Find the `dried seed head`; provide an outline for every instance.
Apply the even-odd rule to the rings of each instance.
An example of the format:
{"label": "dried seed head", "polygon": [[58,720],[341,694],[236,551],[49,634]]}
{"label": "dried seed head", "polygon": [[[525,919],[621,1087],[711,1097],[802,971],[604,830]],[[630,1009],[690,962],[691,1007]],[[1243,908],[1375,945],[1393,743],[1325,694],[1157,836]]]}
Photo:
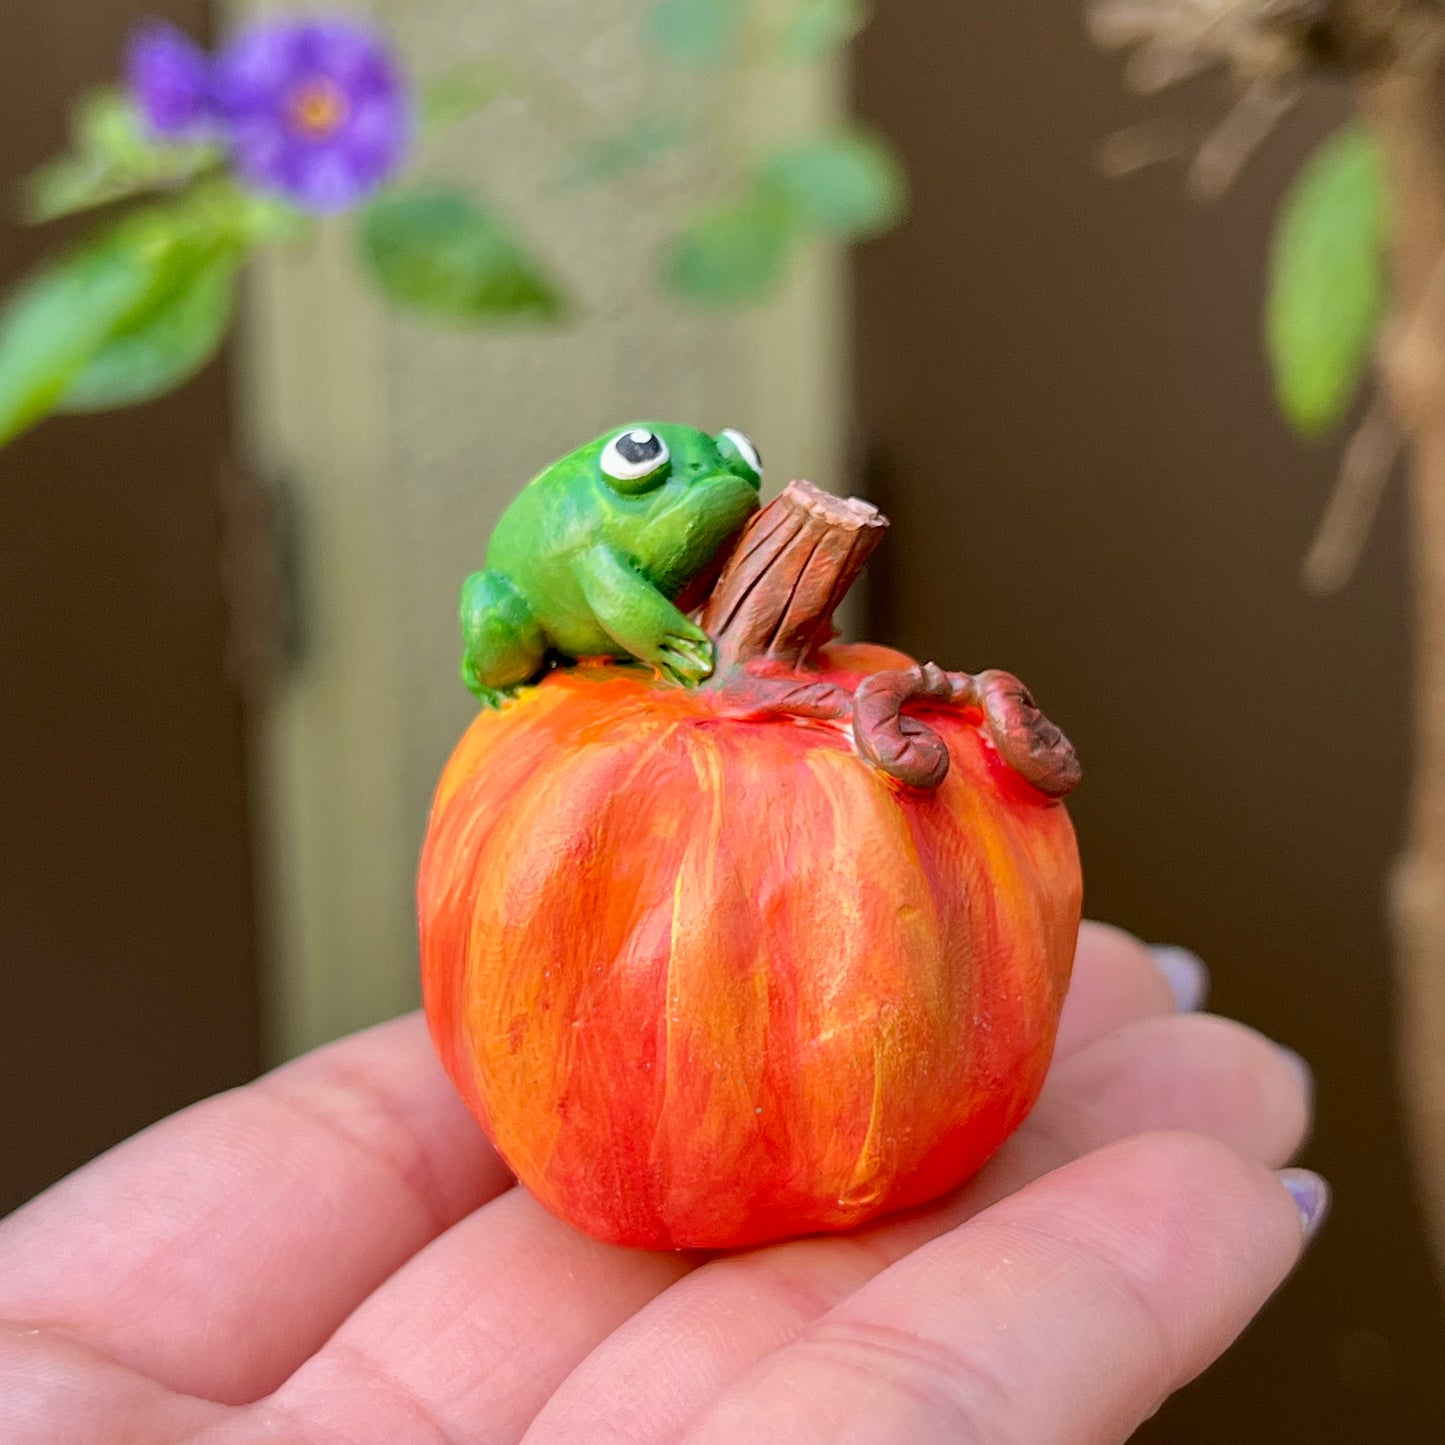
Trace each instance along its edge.
{"label": "dried seed head", "polygon": [[[1151,95],[1217,66],[1228,67],[1240,94],[1217,127],[1199,143],[1182,148],[1196,151],[1189,172],[1189,188],[1202,199],[1216,198],[1229,188],[1246,162],[1292,105],[1306,73],[1319,62],[1306,38],[1324,20],[1332,0],[1090,0],[1088,13],[1091,32],[1101,45],[1132,50],[1124,76],[1134,91]],[[1116,175],[1167,155],[1171,146],[1138,143],[1140,134],[1118,136],[1103,160]]]}
{"label": "dried seed head", "polygon": [[1138,47],[1142,58],[1131,70],[1131,83],[1148,92],[1159,88],[1158,78],[1184,62],[1163,57],[1188,56],[1192,74],[1212,63],[1226,65],[1247,82],[1290,79],[1323,68],[1357,71],[1380,68],[1413,53],[1445,29],[1445,4],[1440,0],[1087,0],[1088,26],[1097,43],[1106,48]]}

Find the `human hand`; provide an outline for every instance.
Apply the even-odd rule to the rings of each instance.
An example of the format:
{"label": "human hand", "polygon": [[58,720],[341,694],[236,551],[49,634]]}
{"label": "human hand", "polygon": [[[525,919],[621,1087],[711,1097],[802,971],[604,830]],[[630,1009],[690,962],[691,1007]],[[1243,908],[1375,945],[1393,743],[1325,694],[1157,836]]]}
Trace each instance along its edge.
{"label": "human hand", "polygon": [[[1185,1012],[1148,950],[1117,931],[1085,924],[1050,1081],[1033,1115],[976,1180],[945,1200],[844,1237],[808,1239],[714,1257],[648,1254],[595,1243],[553,1218],[512,1181],[445,1080],[417,1015],[353,1037],[162,1122],[92,1163],[0,1224],[0,1435],[11,1445],[487,1445],[949,1445],[1112,1445],[1222,1352],[1291,1269],[1326,1207],[1324,1184],[1302,1170],[1276,1174],[1308,1129],[1309,1080],[1296,1059],[1237,1023]],[[1190,993],[1189,967],[1173,960],[1177,992]]]}

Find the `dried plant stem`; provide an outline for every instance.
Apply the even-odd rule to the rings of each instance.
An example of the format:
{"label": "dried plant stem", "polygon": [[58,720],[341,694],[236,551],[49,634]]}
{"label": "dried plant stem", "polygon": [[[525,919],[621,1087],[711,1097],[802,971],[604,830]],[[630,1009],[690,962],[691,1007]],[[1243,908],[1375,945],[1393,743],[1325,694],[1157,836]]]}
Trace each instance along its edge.
{"label": "dried plant stem", "polygon": [[1203,200],[1216,200],[1230,189],[1248,161],[1298,101],[1301,89],[1295,84],[1284,85],[1271,79],[1256,82],[1242,97],[1200,148],[1189,170],[1189,186],[1194,195]]}
{"label": "dried plant stem", "polygon": [[1108,136],[1099,148],[1097,159],[1100,170],[1109,178],[1123,178],[1147,167],[1178,159],[1197,147],[1198,138],[1190,129],[1160,121],[1147,121],[1117,130]]}
{"label": "dried plant stem", "polygon": [[1346,447],[1337,481],[1316,535],[1303,563],[1302,574],[1306,588],[1320,596],[1340,591],[1352,577],[1374,521],[1387,484],[1397,465],[1404,442],[1403,431],[1385,395],[1375,395],[1361,424]]}
{"label": "dried plant stem", "polygon": [[1394,871],[1390,900],[1397,943],[1401,1064],[1412,1140],[1438,1261],[1445,1267],[1445,282],[1445,85],[1437,57],[1426,66],[1401,64],[1362,84],[1364,110],[1384,149],[1392,198],[1393,291],[1397,313],[1383,355],[1385,383],[1395,411],[1408,436],[1412,462],[1410,483],[1416,619],[1415,762],[1406,848]]}

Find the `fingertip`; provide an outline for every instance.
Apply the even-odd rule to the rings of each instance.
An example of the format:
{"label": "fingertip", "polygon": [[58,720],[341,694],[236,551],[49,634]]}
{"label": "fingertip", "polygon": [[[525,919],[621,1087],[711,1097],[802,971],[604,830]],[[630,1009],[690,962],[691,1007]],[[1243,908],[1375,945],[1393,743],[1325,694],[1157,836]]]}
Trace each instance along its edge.
{"label": "fingertip", "polygon": [[1303,1222],[1305,1207],[1316,1208],[1303,1183],[1299,1199],[1276,1171],[1211,1135],[1183,1130],[1161,1130],[1118,1141],[1068,1167],[1080,1185],[1071,1203],[1090,1202],[1084,1224],[1097,1245],[1116,1260],[1132,1259],[1142,1278],[1171,1281],[1183,1292],[1212,1289],[1244,1290],[1261,1303],[1295,1268],[1308,1239]]}
{"label": "fingertip", "polygon": [[1313,1071],[1307,1060],[1300,1054],[1287,1046],[1276,1043],[1275,1047],[1280,1057],[1295,1079],[1301,1094],[1312,1112],[1315,1096],[1315,1080]]}
{"label": "fingertip", "polygon": [[1150,950],[1153,962],[1163,976],[1173,997],[1176,1010],[1182,1013],[1194,1012],[1200,1009],[1207,999],[1210,981],[1207,967],[1199,956],[1190,950],[1174,945],[1153,945]]}
{"label": "fingertip", "polygon": [[1289,1168],[1276,1171],[1276,1177],[1288,1193],[1298,1212],[1305,1245],[1311,1243],[1328,1217],[1332,1201],[1332,1192],[1328,1183],[1324,1178],[1313,1171],[1299,1168]]}
{"label": "fingertip", "polygon": [[1077,944],[1072,981],[1061,1017],[1056,1056],[1063,1058],[1133,1021],[1176,1011],[1175,995],[1146,944],[1120,928],[1087,920],[1081,927]]}
{"label": "fingertip", "polygon": [[1139,959],[1148,959],[1149,947],[1136,935],[1117,925],[1097,920],[1087,919],[1080,924],[1077,948],[1078,954],[1085,957],[1111,954],[1122,955]]}
{"label": "fingertip", "polygon": [[1241,1154],[1270,1167],[1283,1167],[1298,1153],[1311,1125],[1310,1097],[1288,1053],[1251,1027],[1212,1015],[1171,1013],[1131,1022],[1062,1062],[1049,1081],[1039,1107],[1051,1121],[1051,1133],[1070,1139],[1081,1152],[1136,1133],[1180,1129],[1216,1137]]}
{"label": "fingertip", "polygon": [[1160,1130],[1124,1139],[1089,1156],[1082,1163],[1096,1162],[1103,1177],[1114,1179],[1120,1212],[1138,1220],[1172,1220],[1176,1247],[1207,1257],[1222,1249],[1237,1249],[1240,1238],[1248,1237],[1259,1264],[1271,1261],[1282,1279],[1302,1249],[1306,1209],[1317,1228],[1327,1206],[1328,1188],[1311,1170],[1274,1169],[1211,1134],[1186,1130]]}

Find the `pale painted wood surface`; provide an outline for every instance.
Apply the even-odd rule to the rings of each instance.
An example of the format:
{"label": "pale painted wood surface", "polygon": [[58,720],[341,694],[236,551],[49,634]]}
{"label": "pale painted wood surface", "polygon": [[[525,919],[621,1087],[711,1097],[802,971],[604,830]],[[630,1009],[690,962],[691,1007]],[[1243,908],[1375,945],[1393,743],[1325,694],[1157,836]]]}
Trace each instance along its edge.
{"label": "pale painted wood surface", "polygon": [[[507,208],[582,302],[569,328],[444,332],[386,314],[359,282],[346,225],[330,226],[316,243],[260,266],[249,294],[243,369],[248,436],[263,471],[292,489],[300,517],[304,656],[259,728],[256,744],[264,909],[269,957],[266,1022],[270,1053],[281,1057],[416,1004],[413,880],[433,780],[474,709],[457,676],[456,596],[465,574],[479,566],[488,530],[513,492],[554,456],[614,423],[645,416],[744,429],[762,445],[773,490],[796,474],[842,490],[846,328],[840,258],[815,250],[777,303],[745,317],[699,316],[660,294],[651,275],[658,243],[715,185],[720,166],[669,160],[641,202],[631,188],[567,190],[555,184],[567,156],[519,100],[503,99],[425,153],[424,175],[442,182],[474,182]],[[374,6],[420,73],[434,73],[488,46],[512,56],[538,49],[585,106],[623,121],[659,94],[687,112],[720,117],[716,141],[724,154],[831,117],[840,102],[837,72],[779,71],[728,81],[671,66],[638,43],[642,0],[386,0]]]}

